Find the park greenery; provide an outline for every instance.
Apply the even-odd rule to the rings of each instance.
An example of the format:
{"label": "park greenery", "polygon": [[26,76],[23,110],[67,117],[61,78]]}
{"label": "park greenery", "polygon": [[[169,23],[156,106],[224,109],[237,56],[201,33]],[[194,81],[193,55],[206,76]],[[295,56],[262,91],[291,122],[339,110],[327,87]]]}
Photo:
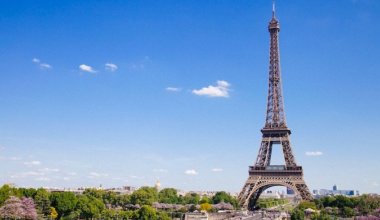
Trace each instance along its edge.
{"label": "park greenery", "polygon": [[232,209],[237,208],[237,200],[226,192],[218,192],[212,197],[200,196],[195,193],[188,193],[183,196],[178,195],[177,190],[172,188],[166,188],[159,191],[152,187],[142,187],[131,194],[120,194],[110,191],[95,189],[86,189],[82,194],[74,194],[73,192],[61,191],[50,192],[42,188],[37,189],[29,188],[18,188],[7,185],[3,185],[0,189],[0,219],[26,219],[30,220],[45,219],[59,219],[63,220],[74,219],[119,219],[168,220],[174,217],[181,217],[185,212],[201,211],[214,212],[220,209]]}
{"label": "park greenery", "polygon": [[341,218],[354,218],[359,220],[364,219],[380,219],[380,196],[374,195],[363,195],[354,197],[350,197],[339,195],[336,196],[329,196],[318,199],[316,199],[312,202],[302,202],[292,211],[291,216],[291,220],[302,220],[306,219],[317,220],[331,220]]}

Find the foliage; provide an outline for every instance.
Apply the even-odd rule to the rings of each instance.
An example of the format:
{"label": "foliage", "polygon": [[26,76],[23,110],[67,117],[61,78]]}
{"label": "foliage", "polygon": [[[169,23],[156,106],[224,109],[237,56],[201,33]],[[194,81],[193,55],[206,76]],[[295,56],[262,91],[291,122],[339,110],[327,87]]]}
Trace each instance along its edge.
{"label": "foliage", "polygon": [[213,204],[217,204],[221,202],[229,203],[235,207],[236,208],[238,207],[238,203],[236,199],[229,194],[223,191],[219,191],[221,192],[217,192],[211,199]]}
{"label": "foliage", "polygon": [[50,208],[50,213],[49,217],[52,219],[56,219],[58,216],[58,214],[55,208],[53,207]]}
{"label": "foliage", "polygon": [[161,203],[173,204],[177,204],[179,201],[179,197],[177,195],[177,190],[172,188],[164,188],[166,189],[162,189],[158,194],[158,201]]}
{"label": "foliage", "polygon": [[291,220],[304,220],[305,218],[305,216],[304,211],[298,208],[294,209],[291,213]]}
{"label": "foliage", "polygon": [[196,205],[198,204],[200,200],[200,196],[198,194],[194,193],[187,193],[183,198],[183,203],[186,204],[192,204]]}
{"label": "foliage", "polygon": [[24,210],[24,218],[29,220],[33,220],[37,219],[37,213],[34,202],[32,198],[29,198],[23,197],[21,201],[22,202],[22,206]]}
{"label": "foliage", "polygon": [[69,215],[75,208],[78,200],[74,193],[70,192],[54,192],[50,194],[50,199],[52,206],[56,208],[56,210],[58,213],[59,218],[62,216]]}
{"label": "foliage", "polygon": [[24,210],[22,201],[17,197],[11,196],[5,201],[3,206],[0,209],[0,218],[7,219],[19,219],[24,218],[25,214],[25,210]]}
{"label": "foliage", "polygon": [[0,189],[0,206],[3,205],[6,200],[11,196],[15,196],[20,197],[20,193],[19,192],[16,188],[10,186],[10,185],[4,184]]}
{"label": "foliage", "polygon": [[152,203],[158,201],[158,193],[155,187],[142,187],[131,194],[131,203],[135,204],[144,205],[152,205]]}
{"label": "foliage", "polygon": [[99,198],[86,194],[80,196],[76,205],[76,210],[80,212],[80,217],[87,218],[85,219],[92,218],[99,216],[105,208],[105,206],[102,200]]}
{"label": "foliage", "polygon": [[207,212],[211,210],[212,208],[211,204],[207,203],[202,203],[200,206],[200,210],[204,211],[208,211]]}
{"label": "foliage", "polygon": [[40,189],[37,189],[35,195],[34,194],[34,199],[38,213],[40,213],[43,215],[47,216],[51,213],[51,209],[49,197],[49,192],[42,188],[38,188]]}
{"label": "foliage", "polygon": [[156,220],[157,218],[157,214],[155,209],[150,206],[146,205],[143,205],[138,212],[139,218],[139,219],[144,220]]}

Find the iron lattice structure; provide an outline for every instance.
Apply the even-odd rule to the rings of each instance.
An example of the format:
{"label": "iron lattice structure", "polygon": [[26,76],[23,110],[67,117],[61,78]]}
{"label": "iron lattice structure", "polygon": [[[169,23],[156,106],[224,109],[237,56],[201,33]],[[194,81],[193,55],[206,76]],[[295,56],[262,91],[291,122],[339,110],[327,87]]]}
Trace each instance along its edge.
{"label": "iron lattice structure", "polygon": [[[254,166],[249,166],[249,176],[238,197],[239,202],[242,207],[251,210],[257,210],[256,203],[261,193],[271,186],[284,186],[290,188],[304,200],[311,200],[312,196],[304,180],[302,166],[298,166],[295,160],[290,143],[290,137],[291,131],[287,128],[284,109],[282,89],[280,63],[279,40],[279,36],[280,26],[275,14],[273,6],[273,11],[272,18],[269,23],[268,29],[270,34],[270,53],[269,76],[269,84],[267,106],[265,125],[262,131],[262,140],[258,155]],[[281,144],[285,161],[285,165],[271,165],[271,160],[272,148],[274,144]]]}

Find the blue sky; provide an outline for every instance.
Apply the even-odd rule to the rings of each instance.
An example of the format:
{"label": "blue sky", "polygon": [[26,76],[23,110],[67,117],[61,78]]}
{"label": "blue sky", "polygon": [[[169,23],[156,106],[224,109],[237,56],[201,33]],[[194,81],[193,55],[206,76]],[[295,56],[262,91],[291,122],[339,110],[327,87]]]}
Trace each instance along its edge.
{"label": "blue sky", "polygon": [[[264,124],[267,91],[269,35],[267,29],[272,7],[270,0],[240,1],[12,1],[1,0],[0,8],[0,184],[10,182],[23,186],[49,186],[56,187],[144,185],[153,185],[158,177],[164,187],[174,187],[186,190],[223,190],[238,192],[248,176],[248,167],[255,161],[261,139],[260,130]],[[310,188],[331,188],[334,183],[340,188],[380,193],[380,149],[379,130],[380,86],[379,37],[380,0],[284,1],[279,0],[276,4],[281,27],[280,37],[281,59],[285,104],[288,125],[292,130],[292,146],[298,163],[304,167],[305,178]],[[274,154],[274,160],[280,163],[280,154]]]}

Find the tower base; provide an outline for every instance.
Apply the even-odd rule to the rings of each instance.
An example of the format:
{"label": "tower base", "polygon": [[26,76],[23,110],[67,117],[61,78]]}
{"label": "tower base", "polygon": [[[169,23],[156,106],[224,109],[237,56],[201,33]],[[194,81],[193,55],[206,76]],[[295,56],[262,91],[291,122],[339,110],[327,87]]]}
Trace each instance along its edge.
{"label": "tower base", "polygon": [[256,205],[258,199],[262,192],[271,187],[276,186],[282,186],[290,188],[303,200],[312,200],[313,198],[303,178],[303,172],[301,166],[290,167],[282,166],[267,166],[265,167],[251,166],[249,170],[249,177],[244,186],[238,197],[238,200],[242,208],[244,208],[252,211],[258,208]]}

